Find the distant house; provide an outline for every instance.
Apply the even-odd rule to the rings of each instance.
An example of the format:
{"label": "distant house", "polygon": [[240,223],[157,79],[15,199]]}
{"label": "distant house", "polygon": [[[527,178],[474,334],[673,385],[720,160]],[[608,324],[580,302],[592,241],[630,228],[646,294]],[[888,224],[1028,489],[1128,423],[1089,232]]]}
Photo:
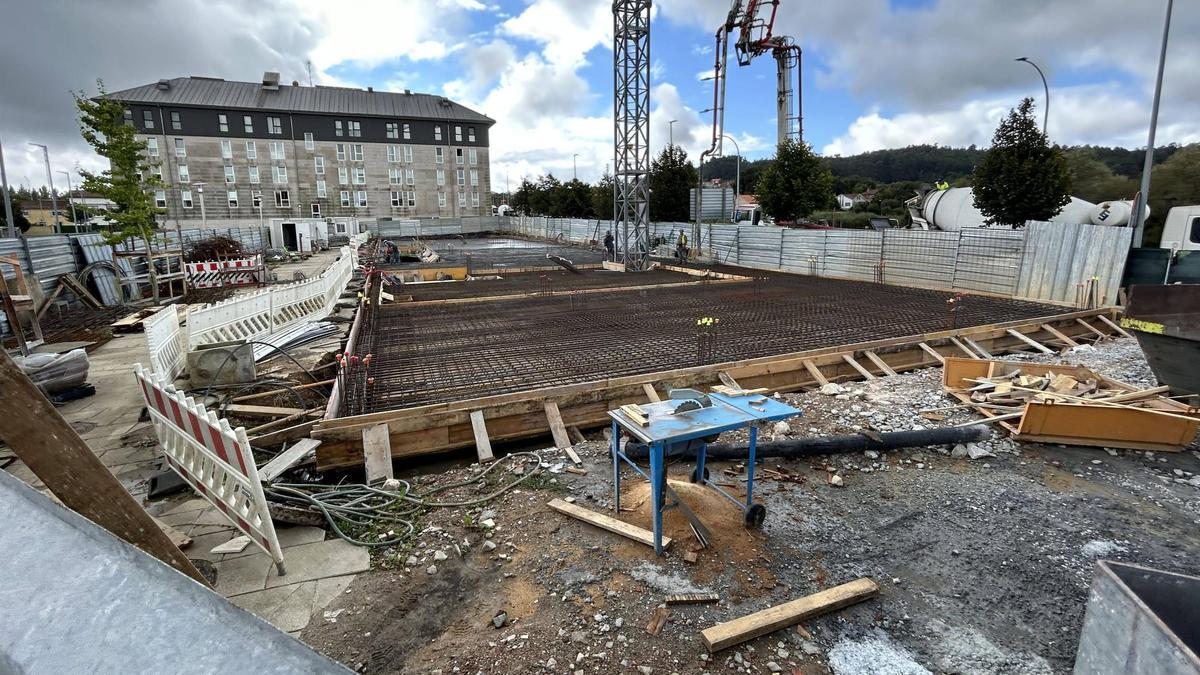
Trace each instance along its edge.
{"label": "distant house", "polygon": [[847,211],[857,207],[867,205],[875,196],[878,190],[869,190],[861,193],[841,194],[837,195],[837,201],[839,209]]}

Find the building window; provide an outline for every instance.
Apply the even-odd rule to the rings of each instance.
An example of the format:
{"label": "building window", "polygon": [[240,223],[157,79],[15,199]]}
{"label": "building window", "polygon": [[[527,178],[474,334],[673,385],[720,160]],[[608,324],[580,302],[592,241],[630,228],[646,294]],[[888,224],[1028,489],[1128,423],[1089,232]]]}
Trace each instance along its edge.
{"label": "building window", "polygon": [[469,164],[473,165],[477,165],[477,152],[475,148],[469,148]]}
{"label": "building window", "polygon": [[456,148],[455,153],[456,151],[456,164],[460,165],[464,165],[464,152],[462,148]]}
{"label": "building window", "polygon": [[174,140],[175,156],[182,158],[187,156],[186,147],[184,139],[180,138],[175,138]]}
{"label": "building window", "polygon": [[354,175],[354,184],[359,185],[365,185],[366,181],[365,168],[363,167],[354,167],[353,169]]}
{"label": "building window", "polygon": [[149,110],[143,110],[143,125],[145,129],[155,129],[155,124],[153,114],[153,112]]}
{"label": "building window", "polygon": [[327,198],[326,180],[316,180],[316,193],[318,198]]}
{"label": "building window", "polygon": [[313,151],[315,148],[314,134],[311,132],[304,132],[304,146],[307,151]]}
{"label": "building window", "polygon": [[123,123],[129,126],[133,126],[133,115],[132,110],[128,109],[124,109],[123,114]]}
{"label": "building window", "polygon": [[228,165],[224,167],[224,174],[225,182],[228,184],[236,183],[235,167]]}
{"label": "building window", "polygon": [[349,183],[349,176],[347,167],[339,166],[338,169],[338,174],[339,184],[345,185]]}
{"label": "building window", "polygon": [[439,125],[435,125],[434,130],[434,135],[435,141],[442,141],[442,127]]}
{"label": "building window", "polygon": [[466,207],[466,195],[464,192],[460,191],[457,196],[458,207]]}
{"label": "building window", "polygon": [[182,128],[180,113],[176,111],[169,112],[171,127],[174,130],[181,130]]}
{"label": "building window", "polygon": [[285,160],[285,148],[284,143],[276,141],[270,142],[270,156],[272,160]]}
{"label": "building window", "polygon": [[323,175],[325,172],[325,167],[324,160],[323,156],[315,156],[314,159],[314,169],[316,175]]}
{"label": "building window", "polygon": [[397,185],[401,184],[402,180],[401,173],[401,169],[395,168],[389,168],[389,183],[392,185]]}
{"label": "building window", "polygon": [[149,157],[159,157],[159,147],[157,138],[151,137],[146,139],[147,147],[147,153]]}
{"label": "building window", "polygon": [[447,204],[446,193],[438,191],[438,204],[439,208],[444,208]]}
{"label": "building window", "polygon": [[256,184],[260,183],[260,178],[259,167],[255,166],[248,166],[248,176],[250,184]]}
{"label": "building window", "polygon": [[362,144],[351,144],[351,161],[363,161],[364,157],[364,152]]}
{"label": "building window", "polygon": [[385,126],[386,126],[386,138],[391,139],[397,139],[399,135],[398,123],[392,122],[387,122]]}
{"label": "building window", "polygon": [[344,136],[343,122],[340,120],[335,120],[335,136],[340,137]]}
{"label": "building window", "polygon": [[468,127],[468,142],[475,142],[476,140],[475,131],[475,127]]}
{"label": "building window", "polygon": [[271,117],[267,117],[268,127],[268,133],[274,135],[282,135],[282,130],[281,119],[278,117]]}
{"label": "building window", "polygon": [[245,146],[246,158],[249,160],[256,160],[257,156],[256,145],[255,141],[246,141]]}
{"label": "building window", "polygon": [[340,193],[340,203],[342,207],[350,207],[351,203],[350,192],[346,190],[342,190]]}
{"label": "building window", "polygon": [[221,151],[221,155],[223,159],[232,159],[233,156],[232,151],[232,145],[231,141],[227,140],[222,140],[220,143]]}
{"label": "building window", "polygon": [[226,114],[218,114],[218,121],[219,131],[225,133],[229,132],[228,123],[228,119]]}
{"label": "building window", "polygon": [[342,222],[337,222],[333,225],[335,225],[335,229],[338,234],[345,234],[347,230],[346,229],[346,223]]}
{"label": "building window", "polygon": [[150,166],[150,172],[152,176],[160,181],[162,180],[162,167],[157,164]]}
{"label": "building window", "polygon": [[399,161],[399,154],[398,147],[393,145],[388,145],[386,149],[387,162],[394,163]]}
{"label": "building window", "polygon": [[391,207],[396,208],[403,206],[403,200],[402,193],[397,191],[390,191],[391,201]]}
{"label": "building window", "polygon": [[165,208],[167,204],[166,199],[166,194],[165,190],[155,190],[155,204],[157,208]]}
{"label": "building window", "polygon": [[336,146],[336,157],[337,161],[341,162],[346,160],[346,153],[345,144],[339,142]]}
{"label": "building window", "polygon": [[403,149],[404,153],[404,163],[412,163],[413,159],[413,154],[411,145],[405,145]]}
{"label": "building window", "polygon": [[403,138],[406,140],[411,140],[411,128],[410,124],[406,123],[403,126]]}
{"label": "building window", "polygon": [[311,216],[314,218],[321,218],[321,207],[320,203],[311,203],[310,208]]}
{"label": "building window", "polygon": [[470,169],[470,181],[472,186],[478,186],[479,182],[478,181],[478,170],[474,169]]}
{"label": "building window", "polygon": [[455,142],[462,142],[463,138],[462,137],[462,127],[457,125],[454,127],[455,135]]}
{"label": "building window", "polygon": [[244,115],[243,120],[244,132],[249,134],[254,132],[253,121],[251,115]]}
{"label": "building window", "polygon": [[359,190],[355,192],[356,208],[364,208],[368,206],[367,196],[367,192],[364,190]]}
{"label": "building window", "polygon": [[179,164],[177,168],[178,168],[178,173],[179,179],[181,183],[190,183],[190,174],[189,170],[188,165],[184,164]]}
{"label": "building window", "polygon": [[435,163],[440,164],[444,163],[444,153],[442,147],[435,147]]}
{"label": "building window", "polygon": [[260,190],[253,190],[251,194],[252,194],[252,206],[257,209],[261,210],[263,205],[262,198],[262,194]]}
{"label": "building window", "polygon": [[228,204],[229,208],[238,208],[239,203],[238,198],[238,194],[237,190],[227,190],[227,196]]}
{"label": "building window", "polygon": [[439,186],[443,186],[445,183],[445,171],[439,168],[436,173],[436,184]]}
{"label": "building window", "polygon": [[288,182],[287,177],[287,168],[284,166],[273,166],[273,182],[276,184],[285,184]]}
{"label": "building window", "polygon": [[473,207],[478,207],[480,204],[480,196],[478,190],[472,190],[471,202]]}
{"label": "building window", "polygon": [[456,172],[457,185],[461,186],[465,185],[465,171],[462,169],[458,169]]}
{"label": "building window", "polygon": [[182,208],[187,209],[193,208],[193,203],[192,192],[189,190],[181,190],[180,194],[181,200]]}
{"label": "building window", "polygon": [[405,181],[407,185],[411,186],[415,184],[414,170],[410,168],[405,170]]}
{"label": "building window", "polygon": [[282,208],[290,208],[290,195],[288,190],[275,190],[275,198],[276,206]]}
{"label": "building window", "polygon": [[358,121],[347,121],[348,135],[351,137],[361,137],[361,123]]}

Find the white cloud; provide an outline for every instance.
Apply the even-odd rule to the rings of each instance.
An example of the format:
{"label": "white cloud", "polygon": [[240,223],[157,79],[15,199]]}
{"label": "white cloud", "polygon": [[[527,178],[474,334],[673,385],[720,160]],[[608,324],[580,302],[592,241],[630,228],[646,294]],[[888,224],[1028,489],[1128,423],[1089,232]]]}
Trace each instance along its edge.
{"label": "white cloud", "polygon": [[698,44],[692,46],[691,53],[695,56],[706,56],[712,53],[712,45],[708,44]]}
{"label": "white cloud", "polygon": [[324,0],[290,0],[295,4],[294,11],[319,25],[321,30],[310,52],[313,63],[321,71],[326,71],[336,65],[349,63],[371,68],[402,57],[415,61],[443,59],[463,46],[459,34],[465,27],[463,16],[470,11],[484,7],[473,0],[438,0],[433,7],[421,0],[358,0],[352,9],[343,3]]}
{"label": "white cloud", "polygon": [[503,22],[500,29],[504,34],[533,41],[544,46],[543,53],[547,61],[562,67],[574,67],[582,64],[587,53],[593,48],[611,42],[611,3],[596,0],[536,0],[520,14]]}

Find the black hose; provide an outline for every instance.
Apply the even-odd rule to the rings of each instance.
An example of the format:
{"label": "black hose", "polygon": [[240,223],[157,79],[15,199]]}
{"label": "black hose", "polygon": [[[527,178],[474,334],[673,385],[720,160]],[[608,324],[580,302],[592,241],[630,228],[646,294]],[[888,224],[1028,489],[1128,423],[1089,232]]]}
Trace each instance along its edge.
{"label": "black hose", "polygon": [[[969,426],[881,433],[870,436],[859,434],[854,435],[800,438],[758,443],[755,457],[775,457],[790,458],[816,455],[858,452],[869,450],[884,451],[904,448],[955,444],[981,441],[989,438],[990,430],[986,425],[978,424]],[[717,443],[707,445],[706,460],[739,460],[748,458],[748,443]],[[643,459],[648,457],[648,450],[645,444],[631,442],[626,445],[625,454],[632,459]],[[687,459],[696,457],[696,446],[682,444],[677,448],[670,449],[671,456]]]}

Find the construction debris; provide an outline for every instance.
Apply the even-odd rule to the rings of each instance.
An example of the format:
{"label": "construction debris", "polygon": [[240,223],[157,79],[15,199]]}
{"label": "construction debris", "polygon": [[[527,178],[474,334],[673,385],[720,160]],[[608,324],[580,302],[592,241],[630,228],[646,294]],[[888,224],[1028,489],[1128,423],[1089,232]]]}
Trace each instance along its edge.
{"label": "construction debris", "polygon": [[702,631],[701,636],[704,644],[710,652],[715,652],[819,615],[861,602],[878,594],[879,586],[869,578],[861,578],[856,580],[721,624]]}

